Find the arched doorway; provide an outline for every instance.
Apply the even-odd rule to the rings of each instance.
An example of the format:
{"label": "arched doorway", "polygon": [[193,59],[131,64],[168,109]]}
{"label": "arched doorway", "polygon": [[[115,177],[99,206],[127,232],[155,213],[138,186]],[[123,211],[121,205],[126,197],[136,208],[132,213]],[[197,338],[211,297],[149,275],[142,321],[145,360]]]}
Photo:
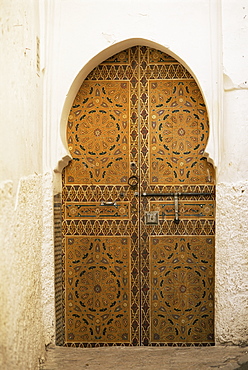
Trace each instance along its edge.
{"label": "arched doorway", "polygon": [[118,53],[101,64],[90,73],[79,90],[70,112],[67,131],[68,146],[73,159],[63,172],[63,240],[65,344],[84,346],[107,345],[135,345],[214,344],[214,252],[215,178],[213,166],[203,157],[209,131],[207,111],[198,86],[188,71],[177,61],[165,53],[143,46],[136,46]]}

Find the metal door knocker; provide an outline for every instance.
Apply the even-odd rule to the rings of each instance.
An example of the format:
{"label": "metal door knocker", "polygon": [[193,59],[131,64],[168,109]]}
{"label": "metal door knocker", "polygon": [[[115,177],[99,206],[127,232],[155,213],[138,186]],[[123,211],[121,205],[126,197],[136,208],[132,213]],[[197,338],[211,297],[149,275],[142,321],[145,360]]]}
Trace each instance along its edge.
{"label": "metal door knocker", "polygon": [[129,177],[128,181],[128,185],[132,188],[135,189],[137,187],[138,183],[138,177],[134,175],[130,177]]}

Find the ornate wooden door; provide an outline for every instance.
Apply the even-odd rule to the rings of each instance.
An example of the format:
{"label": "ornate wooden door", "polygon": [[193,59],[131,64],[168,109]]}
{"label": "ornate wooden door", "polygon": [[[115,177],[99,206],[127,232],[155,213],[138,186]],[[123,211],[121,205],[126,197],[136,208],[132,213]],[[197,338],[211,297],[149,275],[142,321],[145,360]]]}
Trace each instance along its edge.
{"label": "ornate wooden door", "polygon": [[150,48],[137,46],[126,50],[112,57],[94,69],[83,83],[75,99],[69,116],[67,134],[69,149],[73,158],[63,172],[63,213],[65,344],[84,346],[107,345],[136,345],[209,344],[213,343],[214,296],[214,168],[203,157],[209,130],[206,107],[199,89],[189,72],[178,62],[168,55]]}

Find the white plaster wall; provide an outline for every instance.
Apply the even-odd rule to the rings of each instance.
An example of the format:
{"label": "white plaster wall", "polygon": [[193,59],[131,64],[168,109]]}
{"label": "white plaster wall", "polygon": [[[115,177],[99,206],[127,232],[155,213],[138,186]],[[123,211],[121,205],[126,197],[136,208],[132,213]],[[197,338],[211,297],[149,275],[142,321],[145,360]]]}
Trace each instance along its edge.
{"label": "white plaster wall", "polygon": [[4,370],[19,370],[36,369],[45,352],[45,345],[53,341],[54,331],[54,302],[52,210],[52,174],[43,174],[43,112],[43,101],[42,97],[43,89],[43,79],[42,74],[37,67],[37,37],[39,37],[39,2],[31,0],[2,0],[1,5],[0,18],[0,42],[1,46],[0,61],[1,80],[0,89],[0,123],[1,127],[0,142],[0,241],[1,247],[0,270],[0,368]]}
{"label": "white plaster wall", "polygon": [[1,32],[0,36],[1,44],[1,56],[0,60],[1,80],[0,94],[1,136],[0,157],[3,159],[0,164],[0,169],[1,179],[13,180],[14,191],[16,191],[20,176],[26,176],[35,171],[40,172],[42,168],[42,130],[41,123],[42,109],[41,78],[36,68],[36,36],[39,36],[39,24],[38,3],[28,0],[3,0],[1,3],[0,22]]}
{"label": "white plaster wall", "polygon": [[248,342],[248,304],[247,300],[248,290],[248,170],[248,103],[248,50],[247,46],[248,38],[248,0],[242,0],[238,1],[228,0],[222,2],[223,36],[223,66],[224,76],[223,109],[222,152],[222,157],[220,162],[217,189],[216,271],[216,336],[218,341],[222,343],[228,342],[236,344],[243,344]]}

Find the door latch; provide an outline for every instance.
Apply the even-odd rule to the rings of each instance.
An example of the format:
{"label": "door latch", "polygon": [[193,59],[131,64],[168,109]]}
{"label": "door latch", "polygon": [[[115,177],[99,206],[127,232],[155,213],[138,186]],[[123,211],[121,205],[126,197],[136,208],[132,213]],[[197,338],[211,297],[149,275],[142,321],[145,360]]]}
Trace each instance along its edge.
{"label": "door latch", "polygon": [[145,224],[148,225],[158,225],[159,223],[159,212],[157,211],[148,211],[150,212],[145,212]]}

